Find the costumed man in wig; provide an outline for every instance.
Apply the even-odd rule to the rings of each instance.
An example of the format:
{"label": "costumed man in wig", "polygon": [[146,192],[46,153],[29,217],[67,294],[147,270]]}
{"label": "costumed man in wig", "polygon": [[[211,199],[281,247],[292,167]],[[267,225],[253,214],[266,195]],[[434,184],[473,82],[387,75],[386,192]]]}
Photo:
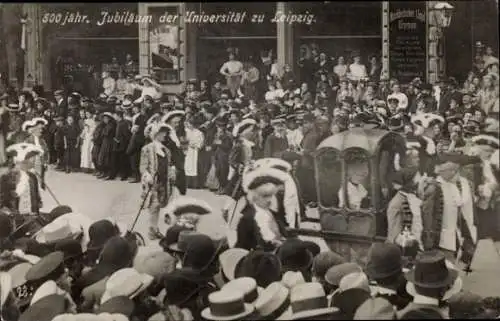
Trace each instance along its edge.
{"label": "costumed man in wig", "polygon": [[434,163],[437,151],[436,145],[434,141],[435,134],[434,129],[434,125],[439,124],[441,125],[445,123],[444,118],[438,115],[430,113],[424,113],[422,114],[416,115],[411,118],[411,122],[415,128],[414,132],[422,146],[420,157],[421,174],[426,174],[429,176],[434,176]]}
{"label": "costumed man in wig", "polygon": [[42,133],[44,126],[47,126],[48,122],[43,118],[38,117],[24,122],[22,126],[23,130],[30,134],[25,140],[26,143],[32,144],[43,150],[43,154],[35,156],[34,171],[38,178],[39,178],[39,182],[42,189],[45,189],[45,175],[47,167],[49,154],[48,146],[42,136]]}
{"label": "costumed man in wig", "polygon": [[237,225],[237,236],[235,247],[248,250],[257,249],[261,249],[267,251],[273,251],[283,243],[287,235],[286,227],[283,220],[277,219],[276,213],[271,210],[273,200],[281,185],[287,180],[287,176],[283,171],[273,168],[262,167],[247,172],[243,175],[242,184],[243,191],[247,194],[248,204],[242,209],[242,216]]}
{"label": "costumed man in wig", "polygon": [[187,190],[187,185],[185,171],[185,156],[181,140],[180,139],[177,134],[179,129],[181,125],[182,118],[185,116],[185,112],[181,110],[175,110],[165,114],[161,119],[161,123],[166,124],[169,128],[169,135],[166,134],[164,144],[170,151],[172,159],[172,162],[176,169],[176,174],[175,185],[181,195],[185,195]]}
{"label": "costumed man in wig", "polygon": [[461,167],[479,162],[479,158],[465,155],[449,153],[444,153],[437,156],[436,169],[437,178],[426,186],[422,201],[422,222],[423,226],[422,237],[423,250],[440,249],[451,262],[455,262],[467,271],[470,267],[477,243],[477,229],[474,220],[474,206],[473,201],[474,193],[470,182],[460,174]]}
{"label": "costumed man in wig", "polygon": [[224,194],[230,196],[231,200],[224,206],[223,214],[231,225],[232,217],[228,217],[231,208],[233,213],[237,213],[237,210],[233,208],[239,204],[238,200],[244,196],[244,193],[241,187],[243,169],[254,159],[254,142],[257,132],[257,122],[253,119],[249,118],[243,120],[234,127],[232,132],[234,139],[232,148],[229,155],[229,165],[228,182],[225,188]]}
{"label": "costumed man in wig", "polygon": [[152,122],[145,128],[145,136],[151,137],[151,142],[143,147],[141,151],[140,166],[141,179],[143,190],[143,197],[149,197],[145,200],[149,210],[150,217],[149,226],[149,236],[150,240],[159,239],[163,237],[158,228],[160,209],[166,206],[172,192],[171,190],[172,182],[175,178],[176,171],[172,159],[171,153],[169,149],[162,144],[171,129],[168,125]]}
{"label": "costumed man in wig", "polygon": [[494,210],[493,194],[498,184],[495,178],[490,160],[494,152],[500,148],[500,142],[498,137],[499,133],[499,122],[493,119],[488,119],[489,124],[483,129],[479,135],[472,137],[471,142],[473,145],[467,150],[467,154],[473,156],[477,156],[481,159],[480,163],[474,165],[466,174],[473,174],[469,178],[473,183],[474,188],[477,223],[478,225],[478,239],[489,238],[496,240],[500,240],[500,232],[499,228],[500,222],[500,218]]}
{"label": "costumed man in wig", "polygon": [[8,156],[13,157],[14,167],[0,177],[0,207],[6,208],[12,212],[22,214],[38,214],[42,204],[41,196],[37,177],[33,172],[37,156],[43,155],[43,150],[35,145],[26,143],[18,143],[8,147],[6,151]]}

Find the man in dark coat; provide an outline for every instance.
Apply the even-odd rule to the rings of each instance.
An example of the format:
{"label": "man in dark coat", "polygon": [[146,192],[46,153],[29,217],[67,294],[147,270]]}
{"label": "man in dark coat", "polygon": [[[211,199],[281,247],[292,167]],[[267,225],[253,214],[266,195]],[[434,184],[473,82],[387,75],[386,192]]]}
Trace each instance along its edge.
{"label": "man in dark coat", "polygon": [[227,120],[223,117],[219,117],[216,121],[217,128],[217,132],[215,138],[213,142],[214,148],[214,157],[216,176],[219,182],[219,188],[218,193],[222,194],[227,183],[228,179],[227,179],[229,172],[229,155],[231,151],[232,145],[232,139],[230,134],[227,128]]}
{"label": "man in dark coat", "polygon": [[145,110],[140,108],[140,105],[134,105],[132,108],[133,112],[132,121],[132,125],[131,129],[132,135],[129,142],[127,149],[127,153],[129,156],[131,175],[130,183],[136,183],[140,181],[139,165],[140,159],[140,152],[145,143],[144,130],[146,126],[147,119],[146,118]]}
{"label": "man in dark coat", "polygon": [[58,116],[54,119],[55,123],[55,127],[53,130],[54,140],[53,138],[54,149],[56,156],[57,165],[56,170],[65,170],[64,156],[66,147],[65,143],[64,120],[62,116]]}
{"label": "man in dark coat", "polygon": [[204,135],[204,147],[200,150],[199,157],[200,170],[198,176],[200,181],[203,187],[206,180],[208,174],[212,165],[213,158],[214,152],[214,141],[217,130],[217,127],[215,121],[215,116],[217,112],[216,108],[207,103],[202,105],[202,110],[204,117],[206,121],[200,126],[200,129]]}
{"label": "man in dark coat", "polygon": [[272,120],[271,124],[274,128],[273,133],[268,136],[265,141],[264,146],[264,157],[268,158],[269,157],[277,158],[281,158],[282,154],[289,148],[288,141],[286,135],[286,121],[285,119],[286,115],[282,115],[284,116],[279,116]]}
{"label": "man in dark coat", "polygon": [[64,94],[64,91],[60,90],[56,90],[54,93],[54,97],[56,101],[56,115],[59,116],[66,118],[68,113],[68,106],[67,101]]}
{"label": "man in dark coat", "polygon": [[297,177],[300,183],[300,187],[303,192],[303,198],[305,203],[315,207],[316,201],[316,194],[314,168],[313,158],[312,154],[317,146],[319,138],[317,130],[315,128],[315,116],[309,114],[304,117],[304,137],[302,142],[303,152],[302,158],[297,173]]}
{"label": "man in dark coat", "polygon": [[118,111],[116,114],[117,123],[115,131],[113,151],[113,163],[110,176],[106,180],[114,180],[118,174],[121,176],[121,180],[124,181],[128,179],[129,171],[129,165],[128,158],[126,152],[129,142],[131,135],[130,128],[130,124],[128,120],[124,119],[124,115],[122,111]]}

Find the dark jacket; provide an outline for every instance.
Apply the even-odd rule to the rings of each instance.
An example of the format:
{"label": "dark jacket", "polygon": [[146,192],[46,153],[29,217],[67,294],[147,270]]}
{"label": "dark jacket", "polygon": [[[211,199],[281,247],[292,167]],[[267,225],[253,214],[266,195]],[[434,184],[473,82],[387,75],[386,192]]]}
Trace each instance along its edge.
{"label": "dark jacket", "polygon": [[128,146],[131,135],[130,129],[130,125],[129,121],[123,119],[117,122],[117,123],[115,135],[114,140],[114,151],[119,152],[125,152]]}

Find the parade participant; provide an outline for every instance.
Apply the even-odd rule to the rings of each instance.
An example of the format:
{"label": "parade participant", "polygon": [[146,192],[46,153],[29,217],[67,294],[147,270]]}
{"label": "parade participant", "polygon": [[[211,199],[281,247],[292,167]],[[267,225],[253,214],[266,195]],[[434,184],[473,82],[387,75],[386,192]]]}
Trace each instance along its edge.
{"label": "parade participant", "polygon": [[274,197],[278,191],[278,187],[284,183],[287,178],[285,172],[272,168],[259,168],[244,174],[242,181],[242,187],[247,195],[248,204],[242,211],[242,216],[237,225],[237,239],[235,247],[241,248],[249,250],[256,249],[263,249],[267,251],[271,251],[280,246],[285,239],[286,235],[286,230],[282,221],[275,218],[275,214],[270,209]]}
{"label": "parade participant", "polygon": [[43,154],[43,150],[33,144],[23,143],[11,145],[6,151],[8,155],[12,157],[14,162],[15,166],[6,173],[0,177],[0,198],[1,206],[7,208],[15,213],[26,214],[38,214],[42,206],[42,202],[38,182],[36,175],[32,173],[35,164],[35,156]]}
{"label": "parade participant", "polygon": [[339,199],[338,206],[340,208],[346,207],[353,210],[367,209],[370,205],[370,194],[364,185],[369,174],[369,166],[367,161],[360,156],[358,159],[358,155],[353,155],[351,160],[347,161],[347,189],[346,198],[344,201],[344,190],[342,186],[337,193],[338,201]]}
{"label": "parade participant", "polygon": [[304,213],[304,205],[300,197],[297,184],[292,173],[293,169],[292,165],[288,161],[278,158],[263,158],[254,162],[252,166],[254,168],[272,168],[280,170],[285,173],[287,178],[284,182],[283,186],[278,191],[271,207],[273,211],[277,212],[277,217],[282,219],[286,226],[297,228],[300,226],[300,217],[302,217]]}
{"label": "parade participant", "polygon": [[149,230],[149,235],[150,239],[158,239],[163,237],[158,228],[158,221],[160,208],[165,207],[172,192],[171,190],[172,182],[175,178],[176,170],[175,165],[173,164],[170,150],[161,143],[165,141],[166,137],[172,129],[168,125],[152,123],[146,127],[145,132],[151,133],[152,142],[144,146],[141,150],[140,167],[141,179],[143,186],[143,197],[150,197],[146,201],[150,213]]}
{"label": "parade participant", "polygon": [[140,150],[145,142],[144,131],[146,124],[146,118],[145,109],[141,109],[139,104],[134,104],[132,107],[132,124],[131,131],[132,135],[129,141],[127,148],[127,153],[129,157],[131,173],[130,183],[136,183],[140,181],[139,165],[140,159]]}
{"label": "parade participant", "polygon": [[423,249],[421,240],[422,228],[422,220],[421,205],[422,201],[417,197],[417,187],[418,183],[415,179],[417,178],[417,168],[404,168],[394,174],[392,181],[394,187],[397,191],[396,195],[390,200],[387,210],[387,215],[388,229],[387,238],[388,242],[395,243],[403,249],[410,247],[410,240],[414,240],[418,242],[418,248]]}
{"label": "parade participant", "polygon": [[165,136],[165,141],[162,143],[170,150],[171,160],[176,169],[176,174],[175,185],[181,195],[185,195],[187,187],[186,185],[185,164],[185,156],[182,144],[181,137],[179,137],[178,132],[181,127],[181,122],[185,116],[185,112],[181,110],[175,110],[165,114],[161,119],[161,123],[165,124],[170,128],[169,135]]}
{"label": "parade participant", "polygon": [[229,164],[228,183],[225,189],[225,194],[230,196],[237,201],[243,194],[239,185],[241,181],[241,175],[244,168],[254,157],[254,151],[257,122],[253,119],[249,118],[240,122],[233,130],[233,136],[235,139],[229,157]]}
{"label": "parade participant", "polygon": [[424,249],[440,249],[452,263],[458,261],[468,267],[472,261],[477,241],[477,232],[474,217],[473,190],[468,180],[462,176],[459,171],[464,165],[472,164],[480,161],[477,157],[448,153],[443,153],[437,158],[436,169],[437,178],[425,185],[422,200],[422,221],[423,225],[422,240]]}
{"label": "parade participant", "polygon": [[430,113],[424,113],[412,117],[411,122],[415,127],[414,133],[417,136],[422,147],[420,154],[420,160],[423,171],[428,175],[433,176],[434,174],[434,160],[436,156],[437,150],[436,144],[434,140],[435,136],[434,126],[437,124],[441,125],[445,123],[444,118],[438,115]]}
{"label": "parade participant", "polygon": [[43,118],[36,117],[29,121],[25,121],[22,126],[23,130],[28,132],[29,134],[25,141],[27,143],[32,144],[43,150],[43,154],[35,156],[34,172],[37,176],[42,189],[46,188],[45,187],[45,175],[47,167],[49,153],[47,145],[45,141],[42,136],[43,128],[49,123]]}

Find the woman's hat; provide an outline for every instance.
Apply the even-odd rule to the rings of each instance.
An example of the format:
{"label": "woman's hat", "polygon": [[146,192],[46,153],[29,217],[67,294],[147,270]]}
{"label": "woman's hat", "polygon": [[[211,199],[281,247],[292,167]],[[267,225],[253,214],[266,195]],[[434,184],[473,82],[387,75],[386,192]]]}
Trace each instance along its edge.
{"label": "woman's hat", "polygon": [[483,134],[472,137],[471,142],[476,145],[481,146],[489,146],[495,149],[496,149],[500,148],[500,140],[496,137],[489,135],[484,135]]}
{"label": "woman's hat", "polygon": [[382,279],[402,272],[402,254],[400,249],[396,244],[376,242],[369,248],[367,263],[365,270],[368,276],[373,280]]}
{"label": "woman's hat", "polygon": [[41,299],[34,304],[29,307],[20,317],[19,321],[51,321],[57,316],[66,312],[67,312],[68,303],[65,297],[61,295],[54,294],[45,297]]}
{"label": "woman's hat", "polygon": [[185,116],[185,112],[181,110],[175,110],[167,113],[161,118],[161,122],[166,123],[167,123],[171,120],[176,117],[181,117]]}
{"label": "woman's hat", "polygon": [[[418,294],[415,288],[415,285],[425,288],[448,288],[443,296],[440,300],[445,301],[461,291],[463,287],[463,281],[454,265],[446,259],[442,253],[436,250],[420,253],[416,259],[416,263],[413,269],[405,274],[405,278],[407,279],[406,290],[412,297]],[[421,273],[425,273],[425,275],[418,275]]]}
{"label": "woman's hat", "polygon": [[242,187],[245,192],[250,190],[254,190],[263,185],[268,184],[273,184],[278,186],[283,184],[288,178],[287,174],[280,170],[273,168],[259,168],[252,171],[247,172],[242,178]]}
{"label": "woman's hat", "polygon": [[31,128],[38,126],[38,125],[45,126],[48,124],[47,120],[44,120],[46,119],[39,117],[37,117],[30,120],[26,121],[22,124],[22,129],[23,131],[27,131]]}
{"label": "woman's hat", "polygon": [[213,210],[210,205],[206,202],[202,200],[187,196],[179,196],[172,201],[166,208],[165,213],[173,215],[178,217],[187,214],[191,214],[204,215],[209,214],[213,212]]}
{"label": "woman's hat", "polygon": [[122,105],[121,103],[121,108],[127,110],[131,108],[132,106],[133,108],[133,102],[130,100],[123,100]]}
{"label": "woman's hat", "polygon": [[253,163],[253,167],[256,168],[274,168],[280,170],[281,170],[287,173],[291,172],[292,168],[292,165],[288,162],[280,158],[262,158],[257,160]]}
{"label": "woman's hat", "polygon": [[418,126],[426,128],[430,128],[431,127],[435,124],[444,124],[445,122],[444,118],[442,116],[431,113],[425,113],[417,115],[411,117],[411,123]]}
{"label": "woman's hat", "polygon": [[415,265],[412,270],[405,274],[405,278],[410,282],[420,287],[427,288],[444,288],[452,285],[458,277],[458,272],[453,269],[449,269],[446,264],[445,256],[440,252],[436,250],[421,253],[417,256]]}
{"label": "woman's hat", "polygon": [[142,274],[133,268],[125,268],[119,270],[112,274],[106,283],[106,289],[101,299],[101,304],[105,302],[114,297],[120,296],[124,296],[128,297],[132,299],[145,290],[150,286],[154,279],[153,277],[147,274]]}
{"label": "woman's hat", "polygon": [[259,250],[249,252],[246,257],[241,260],[241,263],[236,265],[235,270],[235,277],[250,277],[256,280],[258,286],[262,287],[266,287],[270,284],[281,280],[281,264],[277,256],[273,254]]}
{"label": "woman's hat", "polygon": [[246,118],[236,125],[235,125],[233,129],[233,133],[232,133],[234,137],[237,137],[246,132],[249,131],[253,130],[257,123],[254,119],[248,118]]}
{"label": "woman's hat", "polygon": [[43,150],[39,147],[33,144],[25,143],[18,143],[8,147],[6,150],[7,155],[13,158],[14,162],[19,163],[17,162],[22,162],[34,156],[43,155]]}
{"label": "woman's hat", "polygon": [[16,103],[9,103],[6,107],[6,109],[12,112],[17,112],[21,110],[22,108],[22,106],[20,104]]}
{"label": "woman's hat", "polygon": [[[28,305],[34,292],[34,290],[31,285],[27,284],[26,275],[33,265],[33,264],[24,262],[15,265],[6,273],[1,272],[0,279],[1,282],[0,287],[1,296],[0,294],[1,302],[1,307],[5,303],[6,295],[10,292],[4,292],[11,289],[13,293],[20,306]],[[10,279],[6,279],[5,274],[9,276]]]}
{"label": "woman's hat", "polygon": [[232,248],[225,251],[219,255],[219,262],[223,273],[226,279],[230,281],[234,280],[237,277],[235,276],[237,267],[248,254],[249,252],[248,250],[239,248]]}
{"label": "woman's hat", "polygon": [[221,290],[234,291],[241,291],[244,295],[244,302],[252,304],[258,299],[259,295],[262,291],[262,288],[258,287],[256,280],[250,277],[241,277],[230,281],[223,286]]}
{"label": "woman's hat", "polygon": [[139,252],[134,259],[133,268],[140,273],[149,275],[157,280],[161,278],[165,275],[174,271],[177,262],[175,258],[169,254],[162,251],[156,251],[143,254]]}
{"label": "woman's hat", "polygon": [[255,309],[258,314],[259,315],[254,318],[264,320],[276,320],[281,316],[288,310],[290,305],[289,294],[289,289],[279,282],[273,282],[263,290],[259,295],[258,299],[254,303]]}
{"label": "woman's hat", "polygon": [[114,120],[115,119],[113,114],[110,112],[104,112],[102,115],[102,116],[106,116],[110,118],[112,120]]}
{"label": "woman's hat", "polygon": [[205,308],[201,313],[202,317],[207,320],[218,320],[222,321],[235,320],[240,320],[254,312],[254,308],[251,304],[245,303],[243,294],[240,291],[222,290],[210,294],[208,297],[209,303],[209,307]]}
{"label": "woman's hat", "polygon": [[334,314],[338,312],[338,308],[328,308],[328,301],[323,287],[320,283],[314,282],[310,282],[308,283],[300,284],[291,289],[290,294],[290,310],[282,316],[283,319],[294,320],[306,319],[314,317],[319,317]]}

